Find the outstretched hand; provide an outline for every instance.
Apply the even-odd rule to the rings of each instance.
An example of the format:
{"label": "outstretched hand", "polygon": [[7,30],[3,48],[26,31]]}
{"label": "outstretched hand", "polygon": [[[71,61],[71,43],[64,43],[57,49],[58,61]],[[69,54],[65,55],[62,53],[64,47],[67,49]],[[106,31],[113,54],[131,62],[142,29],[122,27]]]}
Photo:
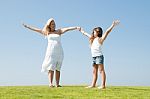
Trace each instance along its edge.
{"label": "outstretched hand", "polygon": [[84,35],[85,35],[85,30],[84,32],[83,28],[80,27],[78,30]]}
{"label": "outstretched hand", "polygon": [[113,25],[115,26],[119,24],[121,22],[119,20],[115,20],[114,22],[113,20]]}
{"label": "outstretched hand", "polygon": [[81,27],[77,27],[77,30],[81,31]]}
{"label": "outstretched hand", "polygon": [[79,27],[76,28],[81,32],[84,32],[83,28]]}
{"label": "outstretched hand", "polygon": [[81,27],[80,32],[84,33],[83,27],[82,29]]}
{"label": "outstretched hand", "polygon": [[27,25],[23,23],[22,25],[26,28],[28,28],[28,26]]}

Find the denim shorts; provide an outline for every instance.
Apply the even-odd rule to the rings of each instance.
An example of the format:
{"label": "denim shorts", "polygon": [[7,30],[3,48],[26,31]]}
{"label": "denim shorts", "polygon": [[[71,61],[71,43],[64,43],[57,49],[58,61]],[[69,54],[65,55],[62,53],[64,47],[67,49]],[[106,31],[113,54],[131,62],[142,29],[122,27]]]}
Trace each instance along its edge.
{"label": "denim shorts", "polygon": [[104,62],[104,56],[102,55],[100,56],[92,57],[93,62],[93,66],[95,64],[103,64]]}

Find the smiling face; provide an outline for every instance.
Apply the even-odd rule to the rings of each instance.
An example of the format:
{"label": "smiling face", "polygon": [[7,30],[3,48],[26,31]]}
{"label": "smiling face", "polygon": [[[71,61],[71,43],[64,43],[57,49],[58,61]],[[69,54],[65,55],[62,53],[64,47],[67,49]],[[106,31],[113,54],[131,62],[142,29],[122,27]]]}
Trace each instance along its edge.
{"label": "smiling face", "polygon": [[96,37],[102,37],[102,34],[103,32],[101,27],[96,27],[98,28],[94,28],[93,31],[93,36]]}
{"label": "smiling face", "polygon": [[51,32],[55,31],[55,27],[56,27],[54,20],[52,20],[49,25],[50,30]]}

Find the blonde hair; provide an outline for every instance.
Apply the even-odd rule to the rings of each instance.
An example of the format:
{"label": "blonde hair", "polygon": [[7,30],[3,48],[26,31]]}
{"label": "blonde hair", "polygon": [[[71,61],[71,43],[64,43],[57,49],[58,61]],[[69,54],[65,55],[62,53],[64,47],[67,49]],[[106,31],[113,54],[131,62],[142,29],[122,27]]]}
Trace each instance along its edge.
{"label": "blonde hair", "polygon": [[[42,31],[47,37],[48,35],[48,34],[50,31],[49,26],[52,21],[54,21],[54,19],[52,18],[50,18],[45,25],[42,30]],[[47,34],[45,34],[45,33],[46,33]]]}

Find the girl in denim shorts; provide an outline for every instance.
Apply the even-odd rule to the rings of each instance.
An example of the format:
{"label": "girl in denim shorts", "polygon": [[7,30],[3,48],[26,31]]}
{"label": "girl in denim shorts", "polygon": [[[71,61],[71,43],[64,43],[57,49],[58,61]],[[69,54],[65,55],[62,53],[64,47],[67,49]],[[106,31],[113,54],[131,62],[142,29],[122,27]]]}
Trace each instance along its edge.
{"label": "girl in denim shorts", "polygon": [[104,57],[102,51],[102,46],[104,41],[108,35],[112,30],[115,26],[119,24],[119,21],[117,20],[115,21],[113,21],[112,25],[108,28],[104,34],[103,35],[103,31],[101,27],[97,27],[93,29],[93,33],[90,35],[83,30],[82,28],[78,30],[82,33],[89,38],[90,48],[91,46],[91,51],[93,62],[93,79],[91,85],[85,88],[92,88],[96,86],[97,79],[98,75],[98,69],[99,69],[102,80],[101,85],[101,86],[97,88],[101,89],[105,89],[106,87],[106,76],[104,68]]}

